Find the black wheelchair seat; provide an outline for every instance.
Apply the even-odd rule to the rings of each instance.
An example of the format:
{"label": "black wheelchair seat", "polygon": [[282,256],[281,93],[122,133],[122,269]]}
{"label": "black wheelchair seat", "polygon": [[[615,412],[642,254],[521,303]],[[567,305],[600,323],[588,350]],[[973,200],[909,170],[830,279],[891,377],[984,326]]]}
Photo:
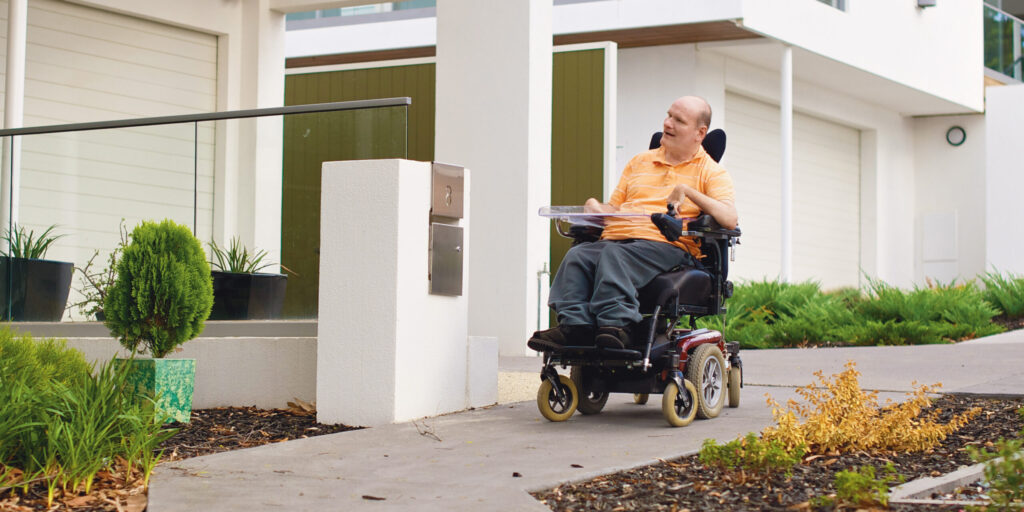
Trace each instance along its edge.
{"label": "black wheelchair seat", "polygon": [[683,269],[667,272],[659,275],[638,291],[638,296],[641,313],[648,314],[652,313],[656,306],[661,306],[664,311],[675,311],[680,304],[702,307],[709,307],[709,302],[713,297],[713,289],[714,283],[712,275],[705,271],[693,268],[681,268]]}

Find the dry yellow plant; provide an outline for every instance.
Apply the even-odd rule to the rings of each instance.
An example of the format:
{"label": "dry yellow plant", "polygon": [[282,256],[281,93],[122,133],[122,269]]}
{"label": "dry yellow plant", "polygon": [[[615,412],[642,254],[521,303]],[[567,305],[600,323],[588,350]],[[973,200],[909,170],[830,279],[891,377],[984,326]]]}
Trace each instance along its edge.
{"label": "dry yellow plant", "polygon": [[767,428],[761,433],[764,440],[778,440],[790,449],[804,444],[809,454],[821,454],[856,451],[884,451],[903,452],[922,451],[934,447],[948,435],[962,427],[981,411],[978,407],[953,417],[948,423],[940,424],[936,419],[941,410],[934,410],[922,417],[922,412],[931,407],[931,401],[927,395],[940,387],[941,383],[928,386],[914,384],[914,392],[907,393],[908,399],[898,404],[888,400],[884,406],[879,406],[877,392],[861,390],[855,363],[852,359],[846,363],[845,370],[829,379],[825,378],[822,371],[814,372],[821,386],[809,385],[796,390],[806,403],[788,400],[785,408],[768,394],[767,401],[771,407],[776,426]]}

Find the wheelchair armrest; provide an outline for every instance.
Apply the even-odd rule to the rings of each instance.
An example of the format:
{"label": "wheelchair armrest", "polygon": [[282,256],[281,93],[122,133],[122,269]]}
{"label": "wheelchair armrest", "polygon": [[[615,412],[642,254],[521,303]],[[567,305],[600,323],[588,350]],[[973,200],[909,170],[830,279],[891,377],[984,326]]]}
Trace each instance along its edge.
{"label": "wheelchair armrest", "polygon": [[702,214],[687,224],[687,231],[693,232],[697,232],[696,236],[702,236],[699,234],[704,233],[718,235],[724,235],[727,237],[737,237],[741,236],[741,231],[738,227],[734,229],[729,229],[723,228],[710,214]]}

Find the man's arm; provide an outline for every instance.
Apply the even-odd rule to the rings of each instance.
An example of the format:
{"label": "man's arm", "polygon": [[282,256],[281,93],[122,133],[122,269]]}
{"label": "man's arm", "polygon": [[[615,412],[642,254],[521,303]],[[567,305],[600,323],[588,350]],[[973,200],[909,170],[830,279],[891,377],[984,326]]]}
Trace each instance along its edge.
{"label": "man's arm", "polygon": [[712,198],[685,184],[681,184],[676,186],[667,198],[667,202],[676,205],[677,209],[679,204],[684,200],[688,198],[698,206],[702,212],[712,215],[721,226],[727,229],[735,229],[738,224],[738,213],[732,200],[717,200]]}

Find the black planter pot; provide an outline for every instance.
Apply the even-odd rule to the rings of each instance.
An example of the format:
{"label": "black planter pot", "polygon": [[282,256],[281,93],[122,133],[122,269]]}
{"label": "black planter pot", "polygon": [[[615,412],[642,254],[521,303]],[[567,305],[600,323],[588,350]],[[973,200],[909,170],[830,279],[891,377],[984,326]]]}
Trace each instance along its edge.
{"label": "black planter pot", "polygon": [[73,263],[47,260],[4,257],[0,257],[0,321],[40,321],[57,322],[61,320],[65,309],[72,279]]}
{"label": "black planter pot", "polygon": [[283,274],[271,274],[267,273],[247,274],[212,271],[214,295],[214,303],[209,320],[242,320],[279,318],[283,307],[287,284],[287,276]]}

